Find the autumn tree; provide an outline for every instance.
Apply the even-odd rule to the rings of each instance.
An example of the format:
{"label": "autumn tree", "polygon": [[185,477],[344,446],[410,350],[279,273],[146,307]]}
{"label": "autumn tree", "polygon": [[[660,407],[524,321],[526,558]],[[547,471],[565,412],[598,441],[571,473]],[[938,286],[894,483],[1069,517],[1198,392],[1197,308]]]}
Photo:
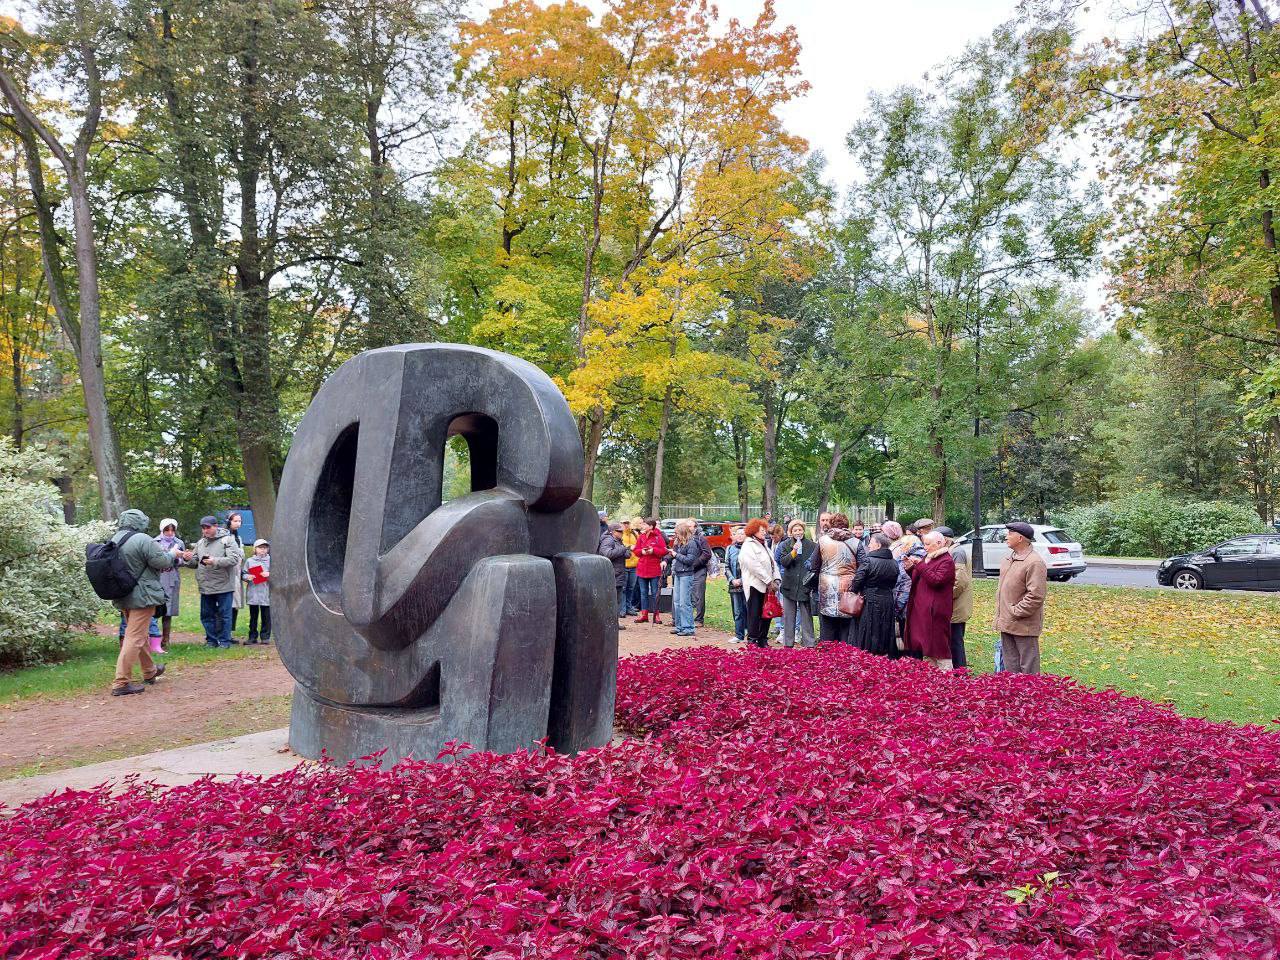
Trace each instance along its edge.
{"label": "autumn tree", "polygon": [[589,493],[609,410],[608,378],[584,371],[592,363],[592,333],[603,313],[594,306],[618,293],[643,303],[645,283],[669,283],[662,268],[724,238],[730,207],[722,202],[734,186],[743,205],[775,188],[770,154],[802,146],[782,129],[775,110],[803,88],[796,69],[798,47],[793,29],[777,30],[770,2],[751,25],[732,20],[718,29],[714,9],[700,0],[612,0],[598,19],[585,7],[571,2],[543,7],[531,0],[513,0],[492,11],[485,21],[464,26],[461,53],[465,90],[481,121],[470,172],[480,178],[492,211],[487,242],[503,273],[518,274],[525,295],[506,300],[512,286],[505,276],[494,277],[490,319],[522,327],[521,307],[544,274],[549,289],[560,292],[572,270],[578,278],[573,317],[558,311],[566,296],[538,311],[549,331],[533,337],[534,343],[569,343],[571,367],[562,378],[581,423],[586,451],[585,488]]}

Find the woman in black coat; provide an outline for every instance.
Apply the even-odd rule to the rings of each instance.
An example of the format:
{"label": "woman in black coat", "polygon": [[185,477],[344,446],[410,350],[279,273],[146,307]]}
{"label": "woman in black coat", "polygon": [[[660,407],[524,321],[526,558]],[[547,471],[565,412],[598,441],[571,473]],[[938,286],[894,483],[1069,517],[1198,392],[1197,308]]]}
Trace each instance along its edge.
{"label": "woman in black coat", "polygon": [[857,625],[857,644],[861,650],[882,656],[897,657],[894,589],[898,578],[898,565],[889,548],[890,542],[883,534],[876,534],[872,539],[865,561],[859,565],[853,579],[852,590],[864,596],[864,606]]}

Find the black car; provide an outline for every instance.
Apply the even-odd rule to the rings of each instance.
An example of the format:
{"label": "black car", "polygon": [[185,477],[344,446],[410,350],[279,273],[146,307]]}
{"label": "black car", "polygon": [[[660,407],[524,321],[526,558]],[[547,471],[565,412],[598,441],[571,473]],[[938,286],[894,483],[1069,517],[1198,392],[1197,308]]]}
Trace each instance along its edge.
{"label": "black car", "polygon": [[1185,589],[1229,589],[1280,590],[1280,535],[1263,534],[1237,537],[1201,551],[1171,557],[1162,562],[1157,572],[1157,580],[1162,585]]}

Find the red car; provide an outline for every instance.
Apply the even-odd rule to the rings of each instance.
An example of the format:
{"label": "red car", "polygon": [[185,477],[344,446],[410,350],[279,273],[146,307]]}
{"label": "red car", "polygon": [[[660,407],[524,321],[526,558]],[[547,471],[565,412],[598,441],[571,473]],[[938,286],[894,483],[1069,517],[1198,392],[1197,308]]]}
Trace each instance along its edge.
{"label": "red car", "polygon": [[702,534],[707,540],[713,551],[720,560],[724,560],[726,550],[732,542],[731,533],[731,528],[734,524],[729,522],[711,521],[698,521]]}
{"label": "red car", "polygon": [[[708,541],[709,545],[718,558],[723,561],[728,546],[732,543],[731,528],[736,523],[725,521],[706,521],[696,520],[701,533]],[[670,542],[677,520],[673,519],[666,519],[659,522],[659,528],[665,538]]]}

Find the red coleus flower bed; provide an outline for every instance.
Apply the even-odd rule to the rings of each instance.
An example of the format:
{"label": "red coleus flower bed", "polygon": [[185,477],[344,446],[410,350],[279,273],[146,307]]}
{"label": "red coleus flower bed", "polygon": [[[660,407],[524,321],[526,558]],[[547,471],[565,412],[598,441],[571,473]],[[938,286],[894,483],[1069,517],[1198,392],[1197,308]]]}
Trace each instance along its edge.
{"label": "red coleus flower bed", "polygon": [[0,824],[0,957],[543,958],[675,957],[1273,958],[1280,949],[1280,739],[1274,734],[1186,719],[1144,701],[1087,691],[1053,678],[947,676],[912,662],[893,663],[841,648],[806,651],[687,651],[626,660],[619,669],[619,723],[637,737],[578,757],[476,755],[455,763],[404,765],[391,773],[326,769],[159,791],[75,793],[38,801]]}

